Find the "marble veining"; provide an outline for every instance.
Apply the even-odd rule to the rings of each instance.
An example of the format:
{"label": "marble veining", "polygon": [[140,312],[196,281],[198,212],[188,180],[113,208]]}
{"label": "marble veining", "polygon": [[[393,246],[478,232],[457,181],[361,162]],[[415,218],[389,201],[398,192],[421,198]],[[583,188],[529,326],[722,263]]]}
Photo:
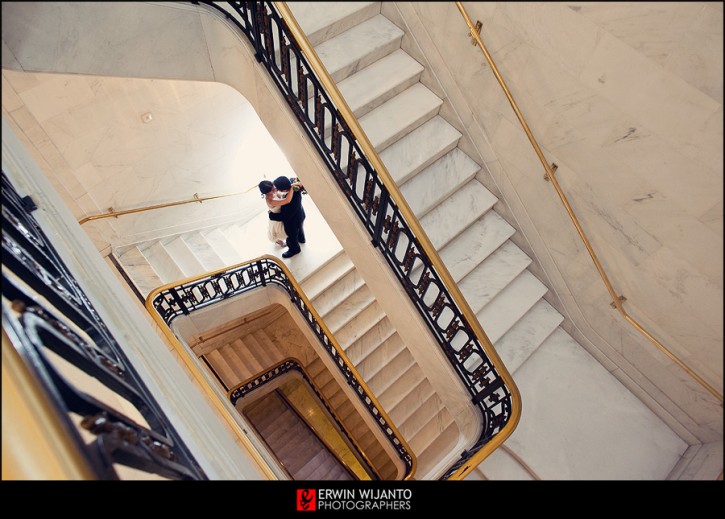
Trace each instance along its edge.
{"label": "marble veining", "polygon": [[524,253],[512,241],[507,241],[475,269],[459,282],[459,288],[474,312],[479,311],[525,269],[531,264],[531,259]]}
{"label": "marble veining", "polygon": [[338,89],[353,112],[358,118],[370,111],[414,84],[419,80],[423,67],[402,50],[398,49],[390,55],[386,56],[361,70],[338,84]]}
{"label": "marble veining", "polygon": [[495,250],[514,234],[515,229],[493,210],[489,210],[480,219],[475,222],[442,249],[439,254],[454,280],[459,281],[474,268],[483,261]]}
{"label": "marble veining", "polygon": [[420,219],[428,211],[450,195],[457,189],[467,182],[473,179],[480,168],[468,155],[456,148],[431,165],[401,186],[400,190],[414,214]]}
{"label": "marble veining", "polygon": [[332,78],[336,81],[340,80],[363,68],[399,47],[403,32],[379,14],[334,38],[316,46],[315,50]]}
{"label": "marble veining", "polygon": [[420,83],[417,83],[411,87],[361,118],[359,122],[374,147],[379,152],[423,122],[437,114],[443,101]]}
{"label": "marble veining", "polygon": [[509,373],[513,375],[526,360],[563,321],[563,316],[542,298],[509,330],[494,344],[495,349]]}
{"label": "marble veining", "polygon": [[379,153],[381,159],[397,184],[401,185],[424,168],[454,148],[462,135],[441,117],[436,115]]}
{"label": "marble veining", "polygon": [[547,292],[546,287],[531,274],[528,271],[524,271],[481,310],[476,315],[487,336],[493,344]]}
{"label": "marble veining", "polygon": [[[557,329],[517,371],[515,377],[524,401],[529,402],[526,413],[522,413],[519,425],[507,442],[507,446],[526,461],[542,480],[661,480],[663,474],[668,474],[688,446],[660,420],[561,328]],[[591,406],[603,401],[601,395],[606,395],[606,405],[597,405],[596,412],[591,412]],[[557,401],[557,406],[549,405],[550,401]],[[586,415],[586,420],[577,419]]]}
{"label": "marble veining", "polygon": [[473,180],[423,217],[420,222],[432,244],[439,249],[462,231],[471,223],[480,217],[494,205],[498,199],[478,182]]}

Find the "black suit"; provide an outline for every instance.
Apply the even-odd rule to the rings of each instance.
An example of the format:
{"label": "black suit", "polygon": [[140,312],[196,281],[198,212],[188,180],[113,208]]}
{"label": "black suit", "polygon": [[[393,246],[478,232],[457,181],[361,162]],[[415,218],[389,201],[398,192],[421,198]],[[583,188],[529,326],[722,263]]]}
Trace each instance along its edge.
{"label": "black suit", "polygon": [[[306,215],[302,203],[302,194],[300,190],[296,190],[290,202],[281,206],[280,213],[269,213],[270,219],[283,222],[284,227],[287,237],[288,254],[293,255],[301,252],[300,243],[305,243],[305,236],[303,226]],[[286,195],[289,197],[292,191]]]}

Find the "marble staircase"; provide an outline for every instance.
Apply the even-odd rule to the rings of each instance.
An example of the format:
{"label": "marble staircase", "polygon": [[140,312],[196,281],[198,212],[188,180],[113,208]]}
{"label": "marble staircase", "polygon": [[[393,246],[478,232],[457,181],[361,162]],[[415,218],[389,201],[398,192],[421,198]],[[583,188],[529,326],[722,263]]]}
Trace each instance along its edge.
{"label": "marble staircase", "polygon": [[[666,479],[687,445],[587,352],[561,326],[564,319],[546,300],[547,287],[530,272],[531,260],[511,239],[515,231],[496,211],[497,198],[475,178],[481,167],[457,146],[462,136],[440,113],[444,102],[421,82],[423,67],[400,47],[405,32],[382,14],[382,2],[335,3],[335,10],[323,2],[294,2],[287,4],[371,142],[451,274],[507,368],[519,385],[528,410],[509,442],[512,448],[499,449],[475,469],[469,479],[605,479],[613,477]],[[561,415],[563,405],[555,394],[540,390],[536,383],[552,371],[575,386],[568,409],[575,414],[564,421],[579,434],[573,437],[557,429],[556,417]],[[561,454],[567,450],[581,453],[584,460],[599,456],[602,463],[584,463],[574,468],[561,463]],[[606,440],[603,431],[625,436],[631,448],[626,451]],[[628,411],[610,405],[612,397],[633,402]],[[659,447],[644,438],[650,434],[659,436]],[[549,436],[544,439],[542,422],[551,427]],[[600,415],[591,417],[592,405]],[[608,424],[598,430],[594,423]]]}
{"label": "marble staircase", "polygon": [[294,480],[352,480],[353,478],[322,443],[319,439],[289,406],[283,398],[273,392],[244,409],[244,413],[267,444]]}
{"label": "marble staircase", "polygon": [[[531,260],[512,240],[515,230],[496,210],[497,198],[476,179],[481,166],[458,147],[462,134],[440,115],[443,101],[421,82],[423,67],[400,48],[404,32],[381,14],[381,2],[293,2],[288,4],[416,216],[517,384],[525,403],[521,421],[509,440],[467,476],[472,479],[666,479],[687,446],[562,328],[563,317],[546,301],[547,287],[530,272]],[[413,349],[403,343],[334,237],[315,244],[315,234],[307,231],[308,241],[301,254],[286,262],[349,358],[412,449],[419,463],[417,479],[436,479],[448,465],[442,457],[455,460],[460,452],[450,452],[460,434],[441,400],[414,361]],[[157,286],[224,265],[245,261],[264,253],[280,255],[273,245],[253,246],[264,233],[264,223],[245,222],[138,245],[118,251],[119,259],[144,295]],[[627,402],[627,406],[611,405],[612,401]],[[613,433],[620,441],[608,440]]]}

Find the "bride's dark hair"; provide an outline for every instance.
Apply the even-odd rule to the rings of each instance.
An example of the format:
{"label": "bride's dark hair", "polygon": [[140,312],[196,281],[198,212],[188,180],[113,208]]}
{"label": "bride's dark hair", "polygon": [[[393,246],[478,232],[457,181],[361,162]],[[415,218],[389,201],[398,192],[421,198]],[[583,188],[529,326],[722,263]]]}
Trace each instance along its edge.
{"label": "bride's dark hair", "polygon": [[267,180],[263,180],[259,182],[258,186],[260,191],[263,196],[273,190],[274,185],[271,181]]}

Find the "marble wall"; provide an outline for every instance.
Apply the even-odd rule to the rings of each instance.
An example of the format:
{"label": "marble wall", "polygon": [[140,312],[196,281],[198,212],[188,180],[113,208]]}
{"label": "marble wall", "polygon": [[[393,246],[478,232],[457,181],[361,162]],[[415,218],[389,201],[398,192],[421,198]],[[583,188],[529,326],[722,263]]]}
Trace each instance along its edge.
{"label": "marble wall", "polygon": [[[472,22],[482,21],[481,37],[548,162],[558,164],[556,177],[617,294],[625,296],[625,311],[714,389],[722,395],[723,341],[723,225],[722,221],[723,155],[723,3],[688,2],[462,2]],[[467,23],[454,2],[398,2],[383,4],[383,13],[409,30],[403,47],[428,66],[424,82],[447,100],[443,111],[466,136],[465,150],[486,165],[480,181],[505,199],[500,208],[527,237],[526,247],[542,268],[541,274],[556,296],[552,302],[569,318],[568,327],[606,367],[646,400],[647,394],[662,403],[661,392],[678,401],[710,400],[702,410],[679,411],[679,419],[687,423],[692,415],[714,427],[710,432],[700,431],[704,438],[721,435],[721,410],[714,396],[610,308],[612,299],[552,184],[543,180],[545,171],[482,51],[471,43]],[[667,412],[678,413],[677,405],[670,405]]]}
{"label": "marble wall", "polygon": [[77,218],[101,214],[112,208],[119,211],[205,197],[233,194],[224,198],[88,222],[83,226],[99,233],[98,248],[112,243],[116,246],[173,234],[189,228],[199,228],[230,219],[249,219],[261,210],[257,185],[260,179],[292,174],[291,168],[248,101],[236,90],[226,85],[213,82],[126,78],[98,76],[19,72],[3,70],[3,112],[33,144],[38,160],[69,201]]}

